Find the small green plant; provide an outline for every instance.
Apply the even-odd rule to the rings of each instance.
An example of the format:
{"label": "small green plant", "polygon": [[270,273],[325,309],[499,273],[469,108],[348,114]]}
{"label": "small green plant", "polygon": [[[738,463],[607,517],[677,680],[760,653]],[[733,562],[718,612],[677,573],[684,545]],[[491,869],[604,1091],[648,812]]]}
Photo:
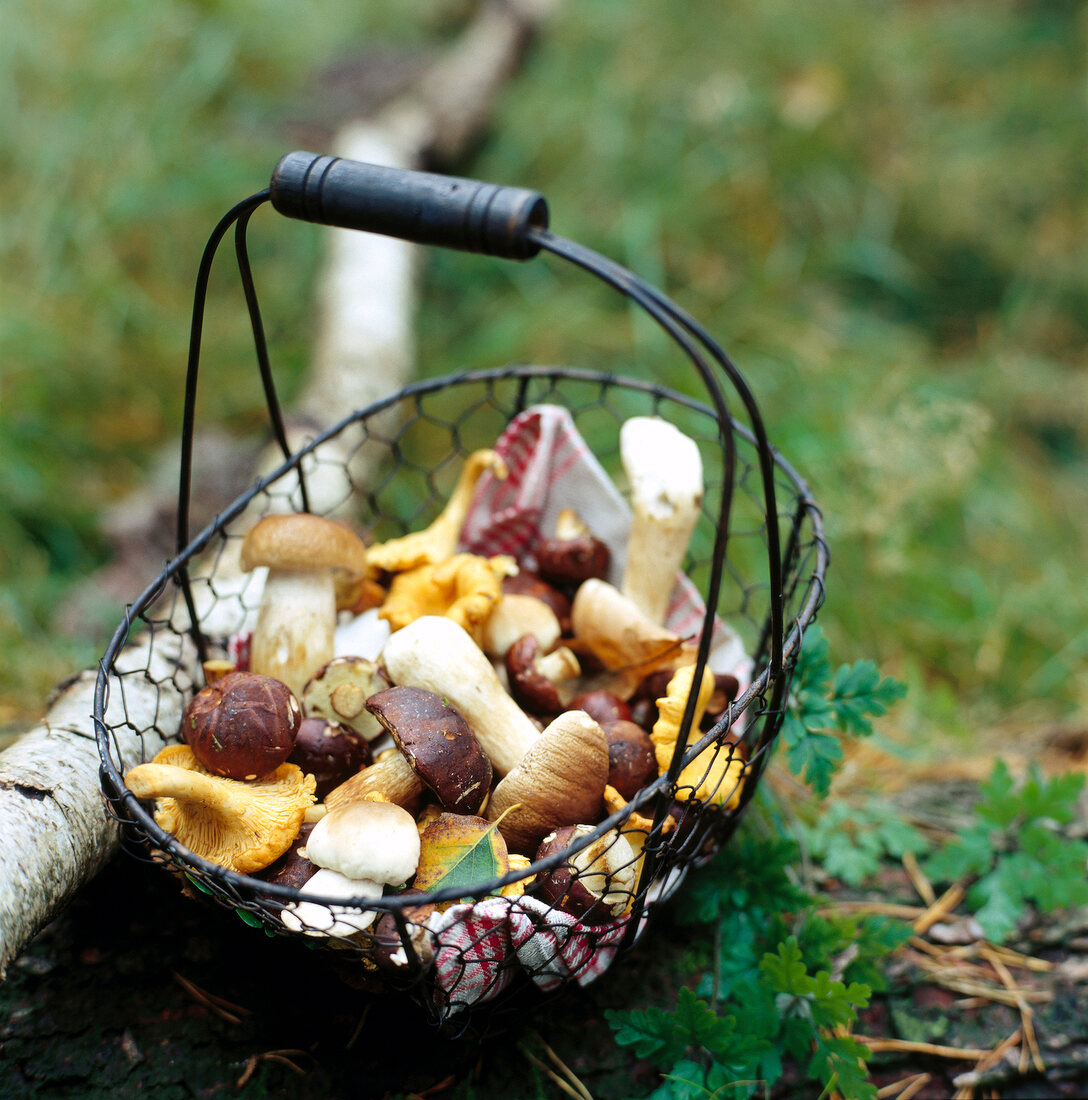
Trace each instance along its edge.
{"label": "small green plant", "polygon": [[864,660],[841,666],[833,673],[829,653],[829,643],[817,625],[807,631],[791,685],[788,707],[781,731],[787,762],[792,772],[804,780],[818,797],[825,798],[829,792],[832,778],[843,757],[841,734],[864,737],[873,733],[871,718],[881,716],[906,693],[905,685],[891,677],[883,677],[873,662]]}
{"label": "small green plant", "polygon": [[[681,989],[674,1007],[609,1012],[608,1018],[619,1043],[663,1068],[662,1084],[652,1095],[655,1100],[693,1100],[697,1097],[744,1099],[770,1087],[789,1069],[851,1100],[868,1100],[877,1094],[866,1073],[867,1047],[845,1033],[874,990],[883,988],[882,960],[910,936],[907,927],[874,917],[828,916],[817,911],[816,899],[798,886],[791,871],[800,853],[796,842],[772,824],[759,837],[746,827],[685,892],[680,921],[711,925],[714,945],[713,963],[695,990]],[[880,674],[873,662],[861,661],[832,671],[827,641],[815,627],[808,634],[795,674],[783,731],[788,766],[824,799],[842,757],[841,735],[866,736],[872,732],[872,720],[905,694],[903,685]],[[858,834],[873,837],[847,872],[864,878],[888,849],[922,850],[910,827],[872,809]],[[824,831],[812,831],[829,853],[847,868],[845,849],[831,843],[837,825],[830,821]]]}
{"label": "small green plant", "polygon": [[709,1097],[739,1099],[760,1094],[791,1070],[855,1100],[867,1100],[877,1093],[865,1074],[866,1046],[840,1031],[853,1023],[875,989],[883,989],[882,959],[907,939],[910,929],[882,918],[819,914],[813,897],[793,883],[791,868],[798,855],[796,843],[772,832],[757,837],[748,828],[704,870],[685,893],[680,922],[711,924],[714,943],[713,965],[695,989],[682,988],[673,1007],[608,1012],[618,1042],[663,1068],[662,1083],[652,1095],[655,1100],[690,1100]]}
{"label": "small green plant", "polygon": [[971,822],[924,862],[924,871],[937,882],[951,882],[963,879],[971,882],[966,899],[988,939],[1000,943],[1012,933],[1029,903],[1042,912],[1088,903],[1088,881],[1085,877],[1088,843],[1061,835],[1060,826],[1071,823],[1086,776],[1073,772],[1046,779],[1033,764],[1024,782],[1018,788],[1005,762],[998,760],[981,791],[982,797]]}
{"label": "small green plant", "polygon": [[798,832],[811,857],[820,863],[827,873],[850,886],[858,886],[876,873],[886,858],[900,860],[909,853],[918,856],[929,850],[931,844],[922,833],[907,822],[895,807],[874,797],[856,805],[843,800],[827,804],[812,825],[798,824]]}

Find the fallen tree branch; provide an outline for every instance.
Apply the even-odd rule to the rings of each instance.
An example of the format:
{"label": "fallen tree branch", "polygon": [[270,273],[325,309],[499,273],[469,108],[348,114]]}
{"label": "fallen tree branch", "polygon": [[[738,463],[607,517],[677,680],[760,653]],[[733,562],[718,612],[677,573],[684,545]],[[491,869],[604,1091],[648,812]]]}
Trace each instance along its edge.
{"label": "fallen tree branch", "polygon": [[[38,932],[115,851],[120,834],[105,808],[98,780],[99,759],[92,718],[96,673],[87,670],[58,689],[41,723],[0,754],[0,833],[6,840],[0,855],[0,976]],[[413,373],[417,259],[414,245],[371,235],[328,229],[329,243],[325,272],[318,292],[319,334],[306,386],[288,417],[294,446],[324,424],[402,387]],[[424,73],[417,84],[370,115],[343,126],[327,152],[410,169],[463,152],[488,121],[495,94],[512,73],[530,39],[554,5],[553,0],[511,0],[486,4],[457,42]],[[129,761],[152,755],[179,729],[182,711],[200,677],[194,648],[182,637],[159,635],[151,647],[146,638],[131,643],[120,656],[110,687],[108,724],[115,725],[120,757]],[[367,460],[352,453],[354,439],[333,439],[306,481],[314,511],[348,503],[348,464]],[[148,579],[157,568],[137,568],[128,560],[123,575]],[[215,581],[222,598],[228,564],[220,561]],[[145,502],[150,524],[156,522],[161,502]],[[264,456],[254,472],[258,474],[281,456]]]}

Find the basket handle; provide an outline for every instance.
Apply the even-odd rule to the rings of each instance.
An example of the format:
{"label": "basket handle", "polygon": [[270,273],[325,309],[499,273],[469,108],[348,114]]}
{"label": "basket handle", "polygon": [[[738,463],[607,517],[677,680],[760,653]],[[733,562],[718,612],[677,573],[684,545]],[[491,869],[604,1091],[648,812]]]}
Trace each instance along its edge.
{"label": "basket handle", "polygon": [[282,215],[316,223],[382,234],[422,244],[440,246],[520,260],[530,259],[541,250],[531,231],[548,227],[548,208],[545,199],[535,191],[342,159],[332,156],[296,151],[282,157],[273,171],[269,190],[273,207]]}

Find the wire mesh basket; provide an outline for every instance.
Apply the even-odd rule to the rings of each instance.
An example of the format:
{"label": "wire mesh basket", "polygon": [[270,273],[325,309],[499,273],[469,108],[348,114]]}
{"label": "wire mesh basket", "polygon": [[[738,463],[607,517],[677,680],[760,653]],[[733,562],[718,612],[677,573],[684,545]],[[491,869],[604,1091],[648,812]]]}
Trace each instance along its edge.
{"label": "wire mesh basket", "polygon": [[[293,152],[279,161],[269,188],[240,203],[214,228],[198,272],[183,428],[176,554],[128,607],[100,664],[94,711],[104,793],[128,851],[177,875],[187,892],[226,907],[266,932],[337,952],[372,988],[407,991],[441,1021],[522,987],[547,991],[592,980],[633,944],[685,875],[728,842],[754,792],[782,722],[791,672],[806,628],[822,603],[827,556],[819,512],[803,480],[769,443],[756,402],[736,367],[707,333],[665,296],[607,259],[550,232],[546,203],[534,192]],[[457,815],[428,792],[404,804],[419,817],[417,835],[425,839],[439,814],[449,827],[470,823],[444,857],[477,877],[407,875],[382,889],[323,892],[278,873],[321,824],[321,806],[294,828],[293,844],[266,867],[242,872],[191,850],[162,814],[167,798],[136,797],[125,776],[182,740],[182,717],[216,661],[242,668],[263,591],[262,572],[239,567],[243,538],[263,516],[308,513],[338,517],[379,544],[428,526],[445,507],[471,454],[525,442],[513,427],[558,425],[623,515],[629,516],[632,490],[621,443],[624,426],[642,418],[672,426],[696,452],[704,482],[665,628],[674,640],[646,663],[611,668],[586,652],[575,687],[624,684],[629,715],[658,736],[669,697],[675,712],[671,742],[654,746],[659,764],[634,790],[594,794],[592,811],[505,844],[503,819],[487,809]],[[416,382],[365,408],[353,410],[296,449],[289,447],[275,391],[246,245],[248,219],[268,200],[285,216],[521,261],[546,253],[606,282],[649,314],[678,347],[707,393],[699,399],[651,381],[582,368],[509,365]],[[189,531],[194,419],[203,314],[209,275],[219,243],[232,227],[272,429],[283,459],[193,538]],[[518,516],[517,556],[523,572],[546,534],[540,513]],[[710,707],[693,687],[672,690],[678,665],[690,669],[689,684],[717,692]],[[496,561],[485,508],[476,555]],[[548,479],[558,471],[561,458],[545,451],[537,458]],[[349,627],[363,616],[355,608],[339,611],[339,625]],[[372,663],[399,689],[380,651]],[[443,648],[432,655],[439,666],[453,659]],[[599,511],[592,503],[584,519],[592,529]]]}

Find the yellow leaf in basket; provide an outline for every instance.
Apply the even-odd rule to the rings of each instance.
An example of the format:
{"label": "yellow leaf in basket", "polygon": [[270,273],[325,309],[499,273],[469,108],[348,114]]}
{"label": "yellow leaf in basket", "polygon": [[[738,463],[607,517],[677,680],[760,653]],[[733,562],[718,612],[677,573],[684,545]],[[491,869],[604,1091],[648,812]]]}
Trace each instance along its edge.
{"label": "yellow leaf in basket", "polygon": [[[426,827],[421,836],[421,855],[413,886],[415,890],[430,892],[452,888],[462,889],[466,895],[474,893],[480,884],[506,874],[509,869],[509,859],[506,845],[495,824],[477,816],[443,813]],[[444,908],[453,902],[446,902],[438,907]]]}

